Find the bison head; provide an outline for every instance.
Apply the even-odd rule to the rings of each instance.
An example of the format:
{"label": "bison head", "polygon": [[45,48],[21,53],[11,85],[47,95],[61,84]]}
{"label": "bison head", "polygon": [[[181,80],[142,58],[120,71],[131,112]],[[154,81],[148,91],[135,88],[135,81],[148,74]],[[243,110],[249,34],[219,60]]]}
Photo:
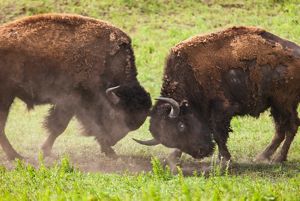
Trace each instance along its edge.
{"label": "bison head", "polygon": [[145,145],[155,145],[160,143],[168,147],[173,148],[177,148],[184,152],[188,153],[195,158],[202,158],[212,154],[214,148],[214,144],[212,140],[212,133],[209,127],[206,119],[201,119],[194,111],[189,105],[187,101],[184,101],[180,104],[172,98],[167,98],[161,97],[157,99],[158,101],[151,112],[150,127],[150,131],[155,138],[153,140],[145,141],[135,140],[138,142]]}
{"label": "bison head", "polygon": [[134,130],[138,128],[142,125],[149,113],[152,104],[151,103],[150,95],[138,84],[132,83],[133,84],[123,85],[119,86],[110,88],[106,90],[106,95],[108,99],[111,104],[111,109],[110,107],[109,115],[113,119],[118,119],[118,116],[122,116],[123,119],[127,126],[129,130]]}
{"label": "bison head", "polygon": [[128,83],[130,84],[119,85],[121,86],[112,87],[107,89],[105,94],[107,102],[105,103],[101,99],[101,113],[98,114],[98,125],[101,125],[102,132],[105,132],[105,136],[108,136],[105,140],[107,144],[112,146],[126,135],[130,131],[138,129],[144,122],[149,114],[150,109],[152,105],[149,93],[148,93],[137,83]]}
{"label": "bison head", "polygon": [[82,122],[86,135],[96,136],[97,139],[104,142],[107,146],[112,146],[125,136],[128,132],[136,129],[140,127],[146,119],[149,114],[151,103],[150,95],[137,83],[131,83],[109,88],[100,95],[96,97],[85,94],[84,98],[85,98],[83,109],[80,109],[77,114],[77,118]]}

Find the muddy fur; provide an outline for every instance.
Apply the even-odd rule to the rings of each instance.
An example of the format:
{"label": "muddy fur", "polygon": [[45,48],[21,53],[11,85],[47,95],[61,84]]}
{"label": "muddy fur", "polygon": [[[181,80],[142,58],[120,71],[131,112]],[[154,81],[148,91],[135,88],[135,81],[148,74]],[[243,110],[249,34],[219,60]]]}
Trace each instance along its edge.
{"label": "muddy fur", "polygon": [[[78,15],[56,14],[44,14],[25,18],[5,24],[0,26],[0,144],[10,159],[20,157],[11,146],[5,136],[4,129],[6,120],[10,106],[16,96],[25,102],[29,109],[33,109],[34,105],[49,104],[53,105],[46,120],[45,125],[50,134],[43,147],[44,153],[49,154],[56,137],[64,131],[68,124],[70,119],[75,115],[83,125],[87,134],[95,136],[101,145],[111,149],[105,142],[111,140],[113,145],[131,130],[137,129],[145,120],[151,105],[150,96],[138,82],[133,51],[131,45],[131,39],[121,30],[106,22]],[[112,102],[105,92],[107,88],[114,87],[120,85],[114,92],[120,99],[119,103]],[[104,143],[99,139],[105,138]]]}
{"label": "muddy fur", "polygon": [[[150,130],[156,139],[167,146],[177,148],[197,158],[202,158],[211,154],[214,148],[214,141],[218,146],[220,155],[228,161],[231,157],[226,145],[228,134],[231,130],[230,125],[231,118],[236,115],[250,115],[256,117],[269,107],[276,126],[276,133],[272,142],[262,154],[258,156],[258,160],[268,160],[283,141],[283,146],[278,155],[274,160],[280,162],[286,160],[289,147],[295,135],[300,122],[297,113],[297,106],[300,100],[300,47],[294,43],[280,38],[262,29],[251,27],[233,27],[222,31],[206,35],[196,36],[184,41],[173,47],[167,59],[160,96],[172,98],[180,104],[180,114],[175,120],[168,117],[171,108],[169,104],[163,101],[156,102],[151,115]],[[184,123],[185,127],[183,131],[179,131],[178,125]]]}

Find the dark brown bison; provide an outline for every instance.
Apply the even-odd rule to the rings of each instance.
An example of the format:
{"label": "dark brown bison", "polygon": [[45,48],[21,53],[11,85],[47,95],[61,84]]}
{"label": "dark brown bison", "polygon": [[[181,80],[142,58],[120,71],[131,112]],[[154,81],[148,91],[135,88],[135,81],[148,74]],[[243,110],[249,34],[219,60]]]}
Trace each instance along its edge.
{"label": "dark brown bison", "polygon": [[49,104],[53,105],[46,120],[45,125],[50,134],[42,148],[45,155],[49,155],[55,139],[64,131],[72,117],[76,116],[83,126],[86,134],[94,136],[101,146],[102,151],[107,155],[114,156],[115,152],[111,147],[130,131],[139,128],[145,120],[151,105],[151,100],[149,95],[139,83],[136,77],[137,72],[130,38],[119,29],[105,22],[81,16],[71,15],[48,14],[25,18],[0,26],[0,143],[8,158],[13,159],[20,156],[13,148],[5,136],[4,129],[10,107],[16,96],[25,102],[30,110],[34,105]]}
{"label": "dark brown bison", "polygon": [[293,43],[282,39],[261,29],[250,27],[233,27],[222,31],[202,36],[196,36],[180,43],[172,49],[166,63],[161,94],[151,113],[150,130],[155,139],[148,141],[138,141],[143,144],[152,145],[160,143],[168,147],[180,149],[173,153],[173,156],[181,156],[181,151],[187,153],[196,158],[203,158],[213,153],[215,142],[218,146],[219,153],[225,160],[229,160],[231,156],[227,148],[226,144],[230,130],[230,121],[234,115],[250,115],[256,117],[268,108],[271,108],[271,114],[274,119],[276,129],[276,133],[272,141],[258,157],[259,160],[268,160],[283,141],[282,148],[274,160],[278,162],[286,161],[288,151],[300,123],[297,113],[297,106],[300,100],[300,47]]}

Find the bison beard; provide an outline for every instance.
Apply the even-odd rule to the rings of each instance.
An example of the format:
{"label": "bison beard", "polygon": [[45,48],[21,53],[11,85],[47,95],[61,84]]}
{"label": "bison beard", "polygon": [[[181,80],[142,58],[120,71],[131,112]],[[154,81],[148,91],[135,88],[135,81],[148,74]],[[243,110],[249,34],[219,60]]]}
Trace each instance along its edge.
{"label": "bison beard", "polygon": [[71,15],[48,14],[30,17],[0,26],[0,143],[8,158],[12,159],[21,157],[13,148],[6,137],[4,130],[10,106],[16,96],[25,102],[30,109],[39,104],[53,104],[46,119],[45,126],[50,134],[42,147],[45,155],[49,155],[55,140],[66,128],[71,118],[75,115],[83,126],[86,135],[93,135],[101,146],[102,151],[108,156],[115,156],[115,152],[111,147],[121,139],[130,131],[139,128],[145,120],[151,107],[151,100],[149,95],[139,83],[136,77],[137,75],[132,47],[130,38],[119,29],[105,22],[81,16]]}
{"label": "bison beard", "polygon": [[[151,112],[150,129],[155,141],[138,141],[143,144],[152,145],[160,143],[166,146],[179,149],[169,158],[180,157],[182,150],[196,158],[202,158],[213,153],[215,142],[218,146],[219,155],[226,160],[230,160],[231,156],[226,145],[230,130],[230,122],[233,116],[240,115],[250,115],[256,117],[268,108],[271,108],[271,114],[274,120],[276,132],[272,141],[261,154],[256,157],[258,161],[264,160],[268,161],[282,142],[282,147],[278,154],[273,160],[278,163],[286,160],[289,148],[297,131],[300,121],[297,115],[297,106],[300,100],[300,47],[293,43],[282,39],[261,29],[250,27],[233,27],[226,30],[206,35],[193,37],[176,45],[171,51],[166,64],[161,92],[162,98],[158,99]],[[174,109],[174,105],[178,105],[179,113],[175,118],[170,115]]]}

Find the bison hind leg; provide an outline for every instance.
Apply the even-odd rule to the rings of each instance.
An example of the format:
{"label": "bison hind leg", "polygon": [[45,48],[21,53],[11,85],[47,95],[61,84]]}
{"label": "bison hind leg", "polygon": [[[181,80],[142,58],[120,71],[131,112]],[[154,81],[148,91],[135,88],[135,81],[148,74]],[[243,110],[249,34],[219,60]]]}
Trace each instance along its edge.
{"label": "bison hind leg", "polygon": [[49,109],[49,114],[46,118],[46,120],[44,124],[45,128],[48,130],[49,134],[48,138],[46,140],[42,146],[42,148],[44,156],[49,156],[51,153],[52,148],[55,141],[57,137],[63,133],[72,117],[74,113],[73,112],[70,108],[63,106],[56,105]]}
{"label": "bison hind leg", "polygon": [[[9,160],[13,160],[17,158],[21,159],[22,158],[14,149],[8,140],[5,134],[5,126],[7,119],[9,111],[9,109],[12,103],[14,98],[13,97],[5,98],[4,98],[5,96],[0,94],[0,145],[1,145]],[[7,91],[9,91],[8,89]]]}
{"label": "bison hind leg", "polygon": [[290,146],[297,132],[299,125],[299,119],[297,115],[297,109],[295,106],[288,116],[286,116],[287,122],[286,120],[285,139],[282,146],[280,150],[273,160],[273,162],[277,163],[281,163],[287,160],[287,157]]}
{"label": "bison hind leg", "polygon": [[109,139],[97,136],[96,139],[99,144],[101,148],[101,152],[105,154],[105,156],[110,157],[108,158],[112,158],[114,159],[118,157],[116,153],[112,147],[111,148],[111,143]]}
{"label": "bison hind leg", "polygon": [[276,132],[271,142],[265,149],[262,153],[257,156],[255,161],[258,162],[270,161],[272,156],[283,141],[284,141],[283,145],[281,149],[278,154],[273,161],[274,162],[282,162],[286,160],[287,158],[288,151],[291,144],[297,131],[299,118],[297,117],[297,113],[296,106],[291,108],[291,110],[285,109],[287,110],[280,110],[275,107],[271,107],[271,113],[274,119],[275,124]]}

